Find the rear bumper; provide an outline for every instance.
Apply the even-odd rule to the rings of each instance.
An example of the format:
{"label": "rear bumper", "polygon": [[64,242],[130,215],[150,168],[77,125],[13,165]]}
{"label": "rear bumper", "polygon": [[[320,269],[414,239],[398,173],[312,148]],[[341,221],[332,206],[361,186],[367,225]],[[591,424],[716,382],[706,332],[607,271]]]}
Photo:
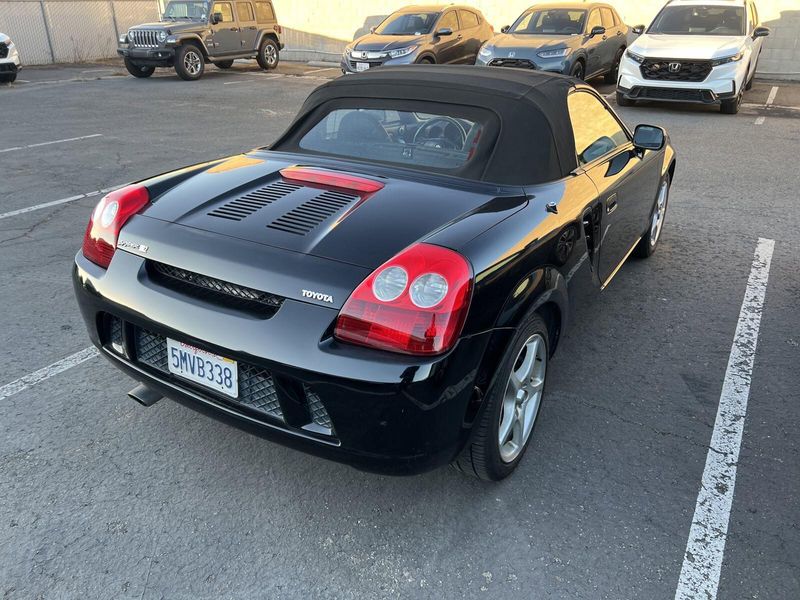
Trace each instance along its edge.
{"label": "rear bumper", "polygon": [[119,47],[117,50],[118,55],[128,59],[139,65],[146,66],[172,66],[174,62],[175,49],[170,47],[164,47],[152,49],[146,48],[135,48]]}
{"label": "rear bumper", "polygon": [[[265,358],[253,352],[265,330],[258,321],[251,325],[253,339],[222,343],[211,333],[193,304],[168,291],[160,296],[158,314],[166,309],[180,311],[195,325],[190,331],[154,318],[152,290],[130,295],[138,281],[133,281],[129,290],[112,290],[119,285],[78,253],[73,273],[74,291],[92,341],[115,366],[161,394],[215,418],[276,442],[368,471],[392,474],[415,474],[452,462],[466,441],[470,431],[469,415],[474,414],[479,395],[475,391],[476,377],[492,331],[462,339],[448,355],[423,360],[338,344],[320,331],[328,331],[337,311],[288,299],[273,317],[266,321],[277,336],[288,320],[294,325],[294,336],[285,339],[287,363]],[[260,368],[270,375],[282,414],[267,413],[177,377],[147,361],[137,336],[142,331],[183,341],[237,361],[242,366]],[[321,401],[332,425],[330,430],[317,426],[309,405],[311,391]],[[110,331],[108,314],[122,321],[121,338]],[[119,250],[114,257],[133,262],[142,260]],[[221,310],[213,318],[223,321],[235,318]],[[111,298],[125,295],[124,304]]]}

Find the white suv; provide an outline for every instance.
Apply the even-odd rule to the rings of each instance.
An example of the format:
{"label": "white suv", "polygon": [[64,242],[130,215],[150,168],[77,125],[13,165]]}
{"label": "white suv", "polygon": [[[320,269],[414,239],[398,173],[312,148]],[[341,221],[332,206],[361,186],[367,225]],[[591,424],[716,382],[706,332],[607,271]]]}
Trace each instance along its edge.
{"label": "white suv", "polygon": [[0,32],[0,82],[12,83],[16,80],[17,72],[21,69],[21,65],[17,48],[8,36]]}
{"label": "white suv", "polygon": [[619,106],[629,106],[636,100],[692,102],[720,105],[721,112],[731,114],[738,112],[744,90],[751,87],[764,37],[770,34],[769,28],[760,26],[756,8],[753,0],[671,0],[661,9],[645,33],[644,26],[633,27],[634,33],[641,34],[628,48],[620,64],[616,98]]}

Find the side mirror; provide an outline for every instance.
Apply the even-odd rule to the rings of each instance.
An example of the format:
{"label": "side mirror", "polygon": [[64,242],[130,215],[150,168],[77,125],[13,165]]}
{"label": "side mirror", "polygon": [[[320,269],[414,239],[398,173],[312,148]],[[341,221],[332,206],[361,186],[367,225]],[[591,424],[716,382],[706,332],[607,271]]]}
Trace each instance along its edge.
{"label": "side mirror", "polygon": [[376,26],[372,26],[371,28],[370,26],[369,32],[372,34],[374,34],[377,28]]}
{"label": "side mirror", "polygon": [[752,36],[754,40],[759,37],[765,37],[769,35],[771,31],[769,27],[759,26],[754,29]]}
{"label": "side mirror", "polygon": [[436,31],[435,35],[438,37],[443,37],[450,36],[454,33],[453,32],[451,28],[441,28]]}
{"label": "side mirror", "polygon": [[215,25],[221,22],[223,17],[222,13],[218,12],[211,14],[211,23]]}
{"label": "side mirror", "polygon": [[589,34],[591,38],[592,37],[599,35],[603,35],[607,32],[606,31],[605,27],[601,26],[594,26]]}
{"label": "side mirror", "polygon": [[634,134],[633,144],[638,149],[653,150],[658,151],[664,147],[666,136],[665,130],[661,127],[643,124],[636,126]]}
{"label": "side mirror", "polygon": [[645,25],[641,24],[640,24],[633,27],[632,26],[632,31],[635,35],[639,35],[643,34],[645,29]]}
{"label": "side mirror", "polygon": [[500,31],[502,32],[500,33],[505,33],[509,31],[510,29],[510,25],[506,25],[502,27]]}

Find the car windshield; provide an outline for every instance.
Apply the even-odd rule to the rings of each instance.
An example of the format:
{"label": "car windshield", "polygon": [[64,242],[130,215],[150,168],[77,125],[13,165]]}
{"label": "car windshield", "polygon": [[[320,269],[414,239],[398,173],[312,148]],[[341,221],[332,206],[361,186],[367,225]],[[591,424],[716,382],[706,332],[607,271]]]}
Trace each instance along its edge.
{"label": "car windshield", "polygon": [[647,33],[658,34],[685,35],[744,35],[744,7],[712,5],[691,5],[689,6],[667,6],[656,16]]}
{"label": "car windshield", "polygon": [[172,1],[167,4],[164,14],[164,19],[205,19],[207,14],[208,7],[206,2],[200,1]]}
{"label": "car windshield", "polygon": [[564,9],[556,9],[534,10],[524,13],[512,26],[509,31],[512,33],[525,34],[568,35],[582,33],[586,17],[586,10]]}
{"label": "car windshield", "polygon": [[430,33],[439,13],[400,13],[388,16],[376,29],[374,33],[382,35],[421,35]]}
{"label": "car windshield", "polygon": [[302,149],[345,157],[365,159],[402,165],[410,165],[449,170],[461,168],[474,156],[484,127],[483,123],[460,117],[446,115],[387,109],[342,108],[330,111],[300,139],[299,145]]}

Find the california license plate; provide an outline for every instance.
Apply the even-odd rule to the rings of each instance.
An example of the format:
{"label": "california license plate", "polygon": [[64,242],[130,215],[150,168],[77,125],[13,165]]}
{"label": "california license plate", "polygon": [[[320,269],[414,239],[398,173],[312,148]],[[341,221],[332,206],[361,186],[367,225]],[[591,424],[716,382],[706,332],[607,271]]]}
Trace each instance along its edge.
{"label": "california license plate", "polygon": [[369,69],[370,67],[369,63],[360,62],[356,62],[356,70],[357,72],[361,72]]}
{"label": "california license plate", "polygon": [[167,340],[169,371],[174,374],[221,393],[234,398],[238,398],[238,370],[236,361],[203,350],[168,338]]}

